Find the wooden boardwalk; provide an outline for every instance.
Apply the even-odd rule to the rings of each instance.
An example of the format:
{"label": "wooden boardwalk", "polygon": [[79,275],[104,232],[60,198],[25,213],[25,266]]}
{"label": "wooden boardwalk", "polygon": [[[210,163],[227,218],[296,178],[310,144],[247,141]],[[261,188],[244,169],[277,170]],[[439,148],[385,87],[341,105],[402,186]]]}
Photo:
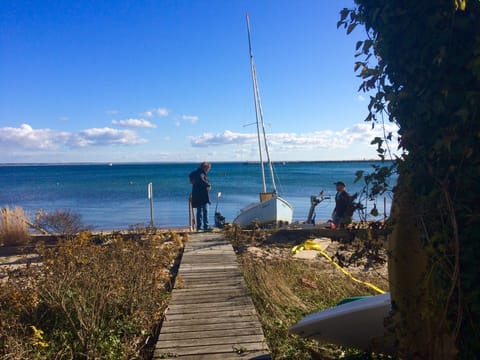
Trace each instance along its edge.
{"label": "wooden boardwalk", "polygon": [[190,236],[185,248],[176,282],[155,349],[154,359],[177,359],[181,360],[196,359],[270,359],[262,330],[253,304],[239,269],[232,246],[218,233],[195,233]]}

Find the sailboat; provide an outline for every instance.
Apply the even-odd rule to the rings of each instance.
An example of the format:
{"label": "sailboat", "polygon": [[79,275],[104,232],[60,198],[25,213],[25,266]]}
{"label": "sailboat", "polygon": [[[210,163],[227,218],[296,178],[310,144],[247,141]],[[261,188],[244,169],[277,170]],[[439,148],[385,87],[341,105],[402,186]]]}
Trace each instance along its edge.
{"label": "sailboat", "polygon": [[[250,60],[253,87],[258,144],[261,174],[262,178],[263,190],[260,194],[259,202],[254,203],[241,209],[239,214],[232,222],[243,227],[250,226],[254,223],[261,225],[278,225],[291,223],[293,215],[293,207],[285,199],[278,195],[275,181],[273,168],[269,152],[265,128],[262,105],[258,86],[251,42],[250,25],[249,15],[247,13],[246,17]],[[264,153],[265,153],[272,185],[271,191],[267,191],[265,168]]]}

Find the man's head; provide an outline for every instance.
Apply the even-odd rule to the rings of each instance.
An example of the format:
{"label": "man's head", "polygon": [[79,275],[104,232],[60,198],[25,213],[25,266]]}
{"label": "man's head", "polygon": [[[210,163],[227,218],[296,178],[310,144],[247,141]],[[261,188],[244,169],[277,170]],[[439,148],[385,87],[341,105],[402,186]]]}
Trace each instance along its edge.
{"label": "man's head", "polygon": [[345,183],[341,181],[337,181],[339,182],[335,182],[334,185],[336,185],[336,190],[339,191],[344,191],[345,189]]}
{"label": "man's head", "polygon": [[207,162],[202,162],[200,165],[201,168],[206,172],[208,172],[210,170],[211,166],[211,164]]}

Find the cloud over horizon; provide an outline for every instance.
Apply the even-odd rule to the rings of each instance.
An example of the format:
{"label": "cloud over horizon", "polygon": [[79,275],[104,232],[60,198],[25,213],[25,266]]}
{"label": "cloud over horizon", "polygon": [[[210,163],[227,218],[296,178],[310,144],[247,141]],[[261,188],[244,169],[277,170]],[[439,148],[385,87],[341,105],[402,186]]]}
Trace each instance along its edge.
{"label": "cloud over horizon", "polygon": [[135,145],[144,143],[147,141],[139,136],[134,130],[120,130],[107,127],[101,128],[92,128],[83,130],[77,133],[47,129],[35,129],[28,124],[23,124],[18,127],[6,127],[0,128],[0,148],[9,148],[13,147],[21,149],[36,150],[55,150],[64,147],[73,148],[95,146],[122,145]]}
{"label": "cloud over horizon", "polygon": [[[383,130],[379,128],[372,129],[370,124],[357,124],[352,127],[337,131],[329,130],[325,130],[308,133],[276,133],[268,134],[267,138],[269,145],[285,150],[291,149],[294,150],[307,149],[346,148],[355,142],[363,142],[369,144],[375,136],[379,136],[383,137]],[[223,132],[215,134],[211,133],[205,133],[201,135],[190,137],[190,142],[193,147],[203,147],[231,145],[242,145],[255,143],[258,136],[254,133],[237,133],[227,130]],[[395,131],[394,125],[386,124],[386,132]]]}

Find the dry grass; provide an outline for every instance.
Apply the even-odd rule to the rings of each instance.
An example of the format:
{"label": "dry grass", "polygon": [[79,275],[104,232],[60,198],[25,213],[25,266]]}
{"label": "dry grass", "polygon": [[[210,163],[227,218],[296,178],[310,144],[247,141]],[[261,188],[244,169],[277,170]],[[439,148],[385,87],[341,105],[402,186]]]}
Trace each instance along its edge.
{"label": "dry grass", "polygon": [[169,232],[144,236],[137,240],[126,240],[116,233],[100,239],[84,232],[74,240],[61,242],[56,248],[37,248],[44,266],[32,266],[10,273],[8,280],[0,285],[0,358],[5,359],[73,359],[137,359],[148,358],[155,335],[167,304],[172,278],[170,271],[185,239],[184,235]]}
{"label": "dry grass", "polygon": [[0,210],[0,243],[6,246],[19,245],[23,245],[29,242],[30,236],[28,231],[27,218],[22,208],[16,207],[12,209],[7,207]]}
{"label": "dry grass", "polygon": [[[303,260],[293,258],[290,252],[290,246],[268,244],[269,233],[259,231],[247,232],[242,235],[237,229],[227,229],[239,254],[239,259],[243,273],[259,315],[262,325],[273,359],[296,359],[300,360],[315,359],[384,359],[388,358],[352,349],[344,349],[334,345],[322,344],[314,340],[301,338],[288,332],[288,328],[308,314],[333,306],[346,297],[371,294],[375,295],[373,291],[363,285],[353,282],[328,263],[321,258],[317,260]],[[371,282],[383,289],[388,289],[388,280],[374,272],[359,272],[354,275],[365,281]],[[263,256],[248,250],[252,245],[264,251]]]}

